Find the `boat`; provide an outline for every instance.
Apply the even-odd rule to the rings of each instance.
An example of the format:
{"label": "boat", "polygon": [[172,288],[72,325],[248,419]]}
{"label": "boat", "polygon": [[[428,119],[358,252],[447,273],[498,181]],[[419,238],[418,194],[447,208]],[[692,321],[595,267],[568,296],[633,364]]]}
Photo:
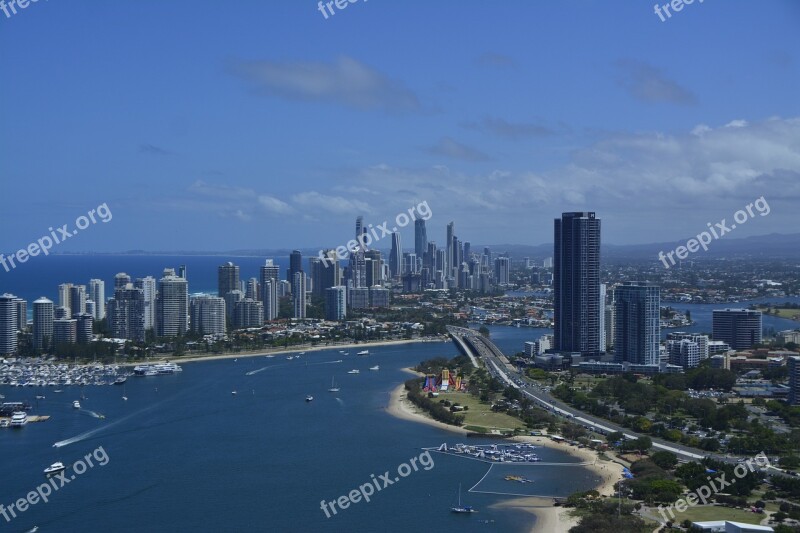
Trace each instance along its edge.
{"label": "boat", "polygon": [[375,366],[369,368],[370,371],[378,371],[380,369],[379,365],[375,365]]}
{"label": "boat", "polygon": [[340,389],[335,384],[334,378],[332,376],[331,387],[327,390],[330,392],[339,392]]}
{"label": "boat", "polygon": [[310,402],[314,400],[313,396],[309,395],[308,394],[305,399],[306,402]]}
{"label": "boat", "polygon": [[116,378],[114,382],[114,385],[122,385],[126,383],[127,379],[127,377],[123,376]]}
{"label": "boat", "polygon": [[347,372],[349,374],[358,374],[361,372],[357,369],[353,369]]}
{"label": "boat", "polygon": [[230,393],[233,395],[237,395],[237,390],[236,392],[235,390]]}
{"label": "boat", "polygon": [[369,355],[369,350],[358,351],[357,354],[358,356],[362,356]]}
{"label": "boat", "polygon": [[60,389],[52,391],[55,393],[61,393],[64,391]]}
{"label": "boat", "polygon": [[466,514],[478,512],[471,506],[462,506],[461,501],[461,486],[459,483],[458,501],[458,505],[451,508],[451,512],[455,513]]}
{"label": "boat", "polygon": [[80,402],[78,400],[74,400],[76,401],[73,401],[73,408],[78,409],[82,408],[81,407]]}
{"label": "boat", "polygon": [[301,355],[305,355],[306,352],[302,351],[304,352],[300,352],[299,351],[298,356]]}
{"label": "boat", "polygon": [[288,360],[292,360],[295,358],[292,356],[287,356],[286,359]]}
{"label": "boat", "polygon": [[35,398],[38,400],[46,399],[45,398],[45,396],[41,395],[37,395]]}
{"label": "boat", "polygon": [[13,428],[20,428],[26,425],[28,421],[27,413],[23,411],[13,413],[11,418],[10,425]]}
{"label": "boat", "polygon": [[8,428],[10,425],[10,421],[7,419],[3,419],[1,420],[0,421],[0,428]]}
{"label": "boat", "polygon": [[44,474],[49,475],[56,474],[65,470],[66,469],[65,465],[61,462],[57,462],[44,469]]}

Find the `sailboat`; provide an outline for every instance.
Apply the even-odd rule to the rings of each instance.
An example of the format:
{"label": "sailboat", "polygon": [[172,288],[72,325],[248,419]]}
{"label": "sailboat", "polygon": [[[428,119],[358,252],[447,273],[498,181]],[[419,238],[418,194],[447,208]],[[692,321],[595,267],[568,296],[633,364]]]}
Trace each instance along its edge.
{"label": "sailboat", "polygon": [[471,506],[462,506],[461,501],[461,484],[459,484],[458,499],[458,505],[454,507],[451,507],[451,512],[456,513],[463,513],[465,514],[478,512]]}
{"label": "sailboat", "polygon": [[330,392],[339,392],[340,389],[335,384],[334,378],[332,377],[331,387],[327,390]]}

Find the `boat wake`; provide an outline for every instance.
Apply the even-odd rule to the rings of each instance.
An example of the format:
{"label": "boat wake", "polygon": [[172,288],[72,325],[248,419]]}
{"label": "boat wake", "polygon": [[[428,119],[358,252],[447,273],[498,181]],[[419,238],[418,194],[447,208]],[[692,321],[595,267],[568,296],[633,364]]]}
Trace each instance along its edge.
{"label": "boat wake", "polygon": [[105,416],[94,411],[85,409],[82,409],[81,412],[84,412],[91,416],[95,418],[102,419],[106,418],[105,417]]}

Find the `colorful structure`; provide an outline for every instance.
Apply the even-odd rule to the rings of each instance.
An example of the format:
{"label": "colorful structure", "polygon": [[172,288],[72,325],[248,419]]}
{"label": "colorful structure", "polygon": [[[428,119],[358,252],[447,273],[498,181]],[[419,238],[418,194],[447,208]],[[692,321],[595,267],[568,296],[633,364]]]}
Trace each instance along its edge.
{"label": "colorful structure", "polygon": [[466,383],[462,381],[462,377],[457,375],[452,375],[448,369],[443,369],[440,375],[431,374],[426,376],[423,389],[426,392],[434,392],[461,391],[466,389]]}

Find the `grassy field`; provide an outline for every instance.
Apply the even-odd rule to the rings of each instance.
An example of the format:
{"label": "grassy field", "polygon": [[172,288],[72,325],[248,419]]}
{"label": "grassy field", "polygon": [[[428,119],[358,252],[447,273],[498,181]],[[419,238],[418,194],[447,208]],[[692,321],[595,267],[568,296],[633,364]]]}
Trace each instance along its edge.
{"label": "grassy field", "polygon": [[681,513],[675,512],[677,522],[681,522],[686,519],[693,521],[709,521],[724,520],[735,521],[758,525],[765,517],[765,515],[726,507],[708,505],[688,508],[685,512]]}
{"label": "grassy field", "polygon": [[457,392],[448,392],[440,395],[439,399],[447,399],[454,403],[457,403],[463,406],[467,406],[469,409],[460,413],[465,415],[465,426],[477,426],[487,428],[509,429],[524,428],[524,424],[518,419],[507,414],[491,412],[490,405],[480,403],[479,399],[467,393]]}
{"label": "grassy field", "polygon": [[[792,320],[800,321],[800,309],[782,308],[778,308],[772,307],[770,315]],[[766,307],[758,307],[761,311],[766,313],[767,309]]]}

